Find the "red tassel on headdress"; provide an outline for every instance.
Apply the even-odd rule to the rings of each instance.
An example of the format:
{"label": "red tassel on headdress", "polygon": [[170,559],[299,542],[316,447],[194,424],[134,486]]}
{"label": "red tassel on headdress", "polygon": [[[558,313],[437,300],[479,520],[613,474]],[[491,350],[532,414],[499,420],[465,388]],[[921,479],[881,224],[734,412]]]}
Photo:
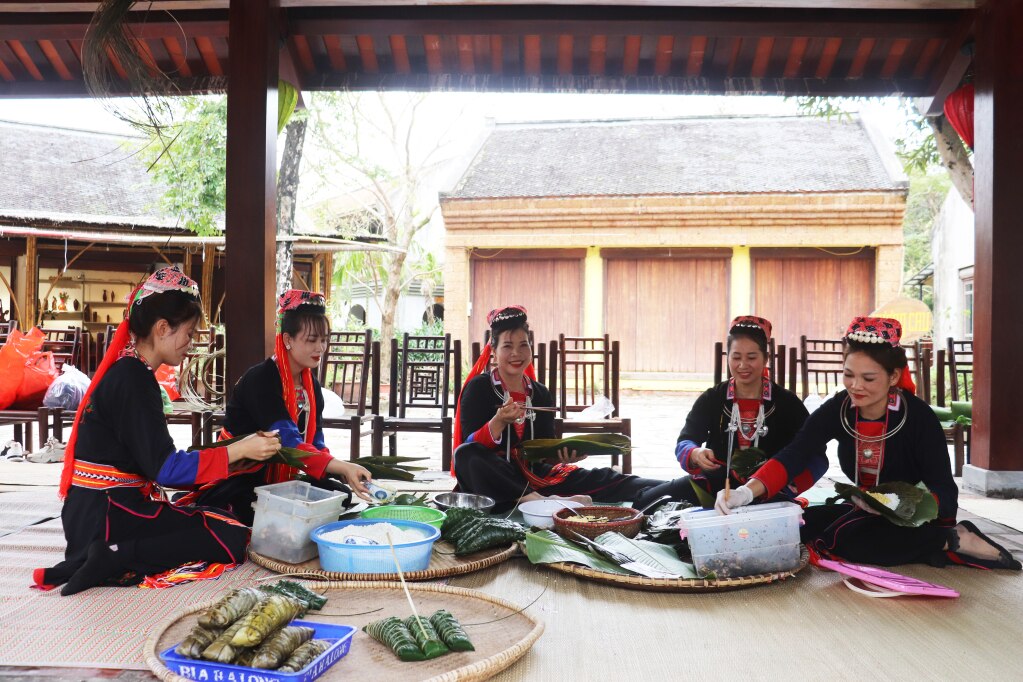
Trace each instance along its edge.
{"label": "red tassel on headdress", "polygon": [[904,367],[902,371],[900,378],[896,385],[897,387],[902,389],[911,394],[916,394],[916,386],[908,367]]}
{"label": "red tassel on headdress", "polygon": [[[294,386],[287,350],[284,343],[283,334],[279,332],[276,336],[274,358],[282,383],[284,401],[290,417],[297,425],[299,417],[297,396]],[[273,483],[291,480],[297,476],[299,470],[285,464],[270,464],[269,469],[269,482]],[[306,398],[311,406],[315,396],[312,379],[312,371],[304,368],[301,375],[303,388],[306,394]],[[311,444],[315,436],[317,427],[315,409],[309,409],[307,413],[306,434],[305,442]]]}

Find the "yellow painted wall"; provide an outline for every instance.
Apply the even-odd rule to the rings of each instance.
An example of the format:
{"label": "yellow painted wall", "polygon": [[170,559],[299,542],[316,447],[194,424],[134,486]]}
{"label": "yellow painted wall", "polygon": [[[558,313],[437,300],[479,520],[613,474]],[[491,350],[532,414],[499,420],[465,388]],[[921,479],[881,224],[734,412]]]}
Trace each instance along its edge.
{"label": "yellow painted wall", "polygon": [[750,248],[744,245],[735,247],[734,246],[730,266],[730,298],[729,305],[732,319],[740,315],[750,314],[750,307],[752,299],[752,278]]}
{"label": "yellow painted wall", "polygon": [[601,336],[604,332],[604,264],[598,247],[588,247],[584,263],[584,296],[583,319],[583,333],[587,336]]}

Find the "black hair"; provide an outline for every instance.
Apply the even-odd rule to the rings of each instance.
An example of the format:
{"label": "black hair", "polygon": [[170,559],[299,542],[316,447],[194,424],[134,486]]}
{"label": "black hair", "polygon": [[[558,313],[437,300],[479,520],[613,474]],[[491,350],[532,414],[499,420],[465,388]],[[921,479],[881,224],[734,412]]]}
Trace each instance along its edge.
{"label": "black hair", "polygon": [[890,377],[896,369],[907,370],[908,366],[908,361],[905,349],[900,346],[893,346],[888,343],[865,343],[846,339],[843,357],[847,358],[850,354],[857,352],[864,353],[884,368]]}
{"label": "black hair", "polygon": [[173,331],[182,325],[200,319],[202,315],[202,307],[198,298],[182,291],[172,290],[146,296],[137,303],[131,303],[129,315],[129,330],[139,339],[148,338],[155,324],[161,319],[166,320]]}
{"label": "black hair", "polygon": [[530,331],[526,316],[524,314],[513,318],[497,321],[491,328],[491,333],[490,344],[496,351],[500,335],[505,332],[520,330],[525,331],[528,339]]}
{"label": "black hair", "polygon": [[733,342],[740,338],[747,338],[755,342],[766,358],[768,357],[768,343],[766,335],[762,329],[744,326],[742,327],[733,327],[727,338],[726,349],[730,352]]}
{"label": "black hair", "polygon": [[293,309],[284,312],[280,331],[296,338],[303,329],[308,329],[312,332],[325,337],[329,334],[330,328],[329,321],[324,307],[310,304],[302,304]]}

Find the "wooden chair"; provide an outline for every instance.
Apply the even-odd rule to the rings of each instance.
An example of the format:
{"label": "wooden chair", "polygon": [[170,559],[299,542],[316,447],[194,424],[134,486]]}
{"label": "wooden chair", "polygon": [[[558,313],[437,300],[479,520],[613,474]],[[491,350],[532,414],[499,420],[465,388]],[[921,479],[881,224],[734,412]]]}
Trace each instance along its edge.
{"label": "wooden chair", "polygon": [[[533,350],[533,364],[536,374],[537,381],[542,384],[549,387],[547,376],[547,344],[542,342],[538,344],[534,341],[533,331],[529,331],[529,341],[530,345]],[[486,329],[483,344],[479,342],[473,342],[471,346],[471,361],[474,366],[482,352],[482,345],[490,343],[490,331]],[[492,354],[490,366],[491,368],[495,366],[496,362]]]}
{"label": "wooden chair", "polygon": [[350,459],[355,460],[360,456],[360,440],[363,435],[373,435],[373,417],[380,412],[379,378],[380,366],[380,342],[372,340],[372,331],[340,331],[330,333],[327,348],[319,369],[319,381],[323,391],[332,390],[341,398],[350,416],[339,418],[324,418],[321,423],[322,428],[344,429],[350,432]]}
{"label": "wooden chair", "polygon": [[[558,411],[555,421],[555,437],[562,438],[566,433],[618,433],[631,437],[631,419],[620,417],[620,350],[618,341],[611,342],[607,333],[602,337],[570,337],[560,333],[557,342],[550,342],[554,349],[548,374],[557,374],[558,396]],[[609,418],[591,421],[568,420],[569,413],[578,413],[594,403],[597,397],[605,393],[615,407]],[[631,452],[623,456],[622,473],[630,475],[632,468]],[[618,455],[612,455],[612,466],[618,465]]]}
{"label": "wooden chair", "polygon": [[18,325],[17,320],[11,320],[0,324],[0,347],[7,343],[6,342],[10,334],[17,329]]}
{"label": "wooden chair", "polygon": [[[372,455],[382,456],[384,435],[388,438],[390,455],[397,453],[397,435],[402,432],[421,432],[440,433],[442,440],[442,470],[450,470],[452,453],[454,404],[450,392],[453,387],[461,387],[461,340],[452,341],[450,334],[439,336],[413,336],[405,333],[400,346],[397,339],[391,339],[390,390],[387,416],[376,414],[373,420]],[[408,408],[424,408],[437,413],[427,417],[408,417]]]}
{"label": "wooden chair", "polygon": [[905,347],[907,357],[908,369],[916,386],[915,395],[926,402],[930,402],[930,353],[919,340]]}
{"label": "wooden chair", "polygon": [[[937,404],[943,407],[953,401],[971,401],[972,387],[973,341],[958,341],[948,336],[945,348],[937,351]],[[970,462],[970,444],[972,433],[972,426],[955,423],[945,429],[946,441],[953,444],[955,462],[954,475],[961,476],[963,464]]]}
{"label": "wooden chair", "polygon": [[[784,344],[776,344],[773,337],[768,341],[769,365],[769,373],[771,381],[784,386],[787,362],[787,350]],[[727,356],[728,355],[724,342],[716,342],[714,353],[714,382],[715,386],[731,376],[728,369]]]}
{"label": "wooden chair", "polygon": [[41,350],[53,353],[56,368],[59,372],[65,363],[69,363],[77,367],[82,367],[82,336],[80,328],[74,327],[65,329],[45,328],[41,329],[45,337]]}
{"label": "wooden chair", "polygon": [[812,388],[813,392],[826,396],[835,389],[843,386],[842,377],[844,369],[843,348],[843,341],[830,339],[810,339],[803,335],[800,340],[799,368],[801,376],[801,397],[804,399],[809,396]]}
{"label": "wooden chair", "polygon": [[48,419],[50,408],[40,407],[35,410],[6,410],[0,411],[0,425],[13,426],[13,439],[22,443],[26,454],[34,451],[33,425],[37,426],[40,444],[45,444],[48,432]]}

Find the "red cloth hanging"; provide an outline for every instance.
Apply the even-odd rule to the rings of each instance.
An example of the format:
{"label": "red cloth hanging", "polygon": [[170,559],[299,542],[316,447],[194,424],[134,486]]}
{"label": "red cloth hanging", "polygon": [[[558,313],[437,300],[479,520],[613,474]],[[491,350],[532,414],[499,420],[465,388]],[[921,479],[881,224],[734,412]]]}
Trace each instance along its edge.
{"label": "red cloth hanging", "polygon": [[951,93],[946,99],[943,107],[945,116],[968,147],[972,150],[974,142],[974,96],[975,92],[973,83],[967,83]]}

